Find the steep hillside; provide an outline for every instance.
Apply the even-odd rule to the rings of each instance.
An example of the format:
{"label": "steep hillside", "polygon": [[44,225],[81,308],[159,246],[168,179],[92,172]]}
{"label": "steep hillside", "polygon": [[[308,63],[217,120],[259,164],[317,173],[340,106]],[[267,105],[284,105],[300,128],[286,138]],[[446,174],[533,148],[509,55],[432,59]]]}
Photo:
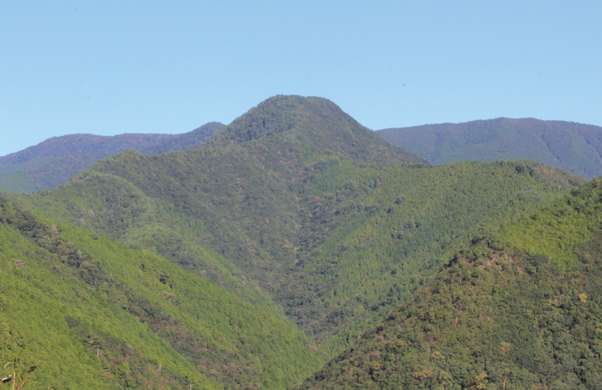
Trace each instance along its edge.
{"label": "steep hillside", "polygon": [[22,211],[17,204],[0,199],[0,358],[2,362],[14,362],[12,366],[4,367],[5,373],[24,370],[40,359],[40,364],[28,389],[65,388],[108,389],[117,388],[186,388],[221,389],[284,388],[306,377],[320,365],[321,357],[300,331],[230,293],[172,264],[154,252],[129,249],[103,235]]}
{"label": "steep hillside", "polygon": [[602,388],[602,278],[602,181],[598,179],[580,187],[564,198],[530,216],[474,239],[470,248],[462,251],[431,281],[416,293],[412,300],[389,313],[388,318],[372,327],[358,338],[354,346],[335,358],[298,388],[303,389],[373,389],[377,388],[482,389],[597,389]]}
{"label": "steep hillside", "polygon": [[[517,218],[549,202],[581,181],[570,175],[550,168],[546,169],[534,162],[517,162],[513,163],[459,163],[446,166],[417,169],[392,168],[378,172],[362,172],[365,182],[356,179],[337,187],[330,172],[315,178],[315,192],[321,195],[321,211],[318,219],[329,220],[329,213],[344,213],[333,232],[316,249],[311,263],[304,264],[302,275],[282,286],[289,315],[299,324],[310,325],[325,352],[333,353],[351,344],[370,321],[384,317],[391,308],[412,297],[413,292],[436,274],[445,258],[466,244],[470,235],[492,221],[502,222]],[[366,187],[368,193],[358,205],[357,199],[349,202],[348,186],[350,182],[361,190]],[[365,207],[373,212],[362,215],[361,207]]]}
{"label": "steep hillside", "polygon": [[394,145],[406,148],[435,164],[443,164],[460,161],[492,161],[508,159],[532,159],[549,166],[557,167],[589,179],[602,175],[602,128],[573,122],[551,121],[543,121],[531,118],[521,119],[497,118],[499,119],[475,121],[457,124],[443,124],[381,130],[377,132]]}
{"label": "steep hillside", "polygon": [[[22,204],[67,222],[94,229],[135,248],[153,248],[170,260],[284,319],[284,313],[331,355],[350,345],[367,325],[410,297],[414,291],[435,275],[447,253],[464,244],[470,232],[490,220],[506,220],[520,216],[546,204],[584,180],[534,162],[492,163],[467,163],[433,167],[408,152],[395,148],[360,126],[330,102],[319,98],[273,97],[234,122],[202,147],[150,157],[130,149],[98,162],[62,187],[32,196],[21,196]],[[310,141],[325,131],[336,143]],[[245,127],[245,122],[262,124]]]}
{"label": "steep hillside", "polygon": [[157,134],[125,134],[114,136],[99,136],[88,134],[77,134],[51,138],[37,145],[6,156],[0,157],[0,189],[15,192],[32,192],[42,189],[54,188],[100,159],[129,148],[136,149],[148,154],[155,154],[177,150],[183,150],[197,145],[209,138],[224,126],[216,122],[211,122],[191,132],[179,135]]}

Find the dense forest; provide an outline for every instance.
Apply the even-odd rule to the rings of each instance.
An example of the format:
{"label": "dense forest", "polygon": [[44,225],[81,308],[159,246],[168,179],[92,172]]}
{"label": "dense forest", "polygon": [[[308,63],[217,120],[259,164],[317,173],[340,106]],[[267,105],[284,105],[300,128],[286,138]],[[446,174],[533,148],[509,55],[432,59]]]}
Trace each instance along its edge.
{"label": "dense forest", "polygon": [[329,388],[350,389],[395,388],[456,389],[598,389],[602,387],[602,364],[600,358],[602,351],[602,286],[600,277],[602,269],[602,180],[596,179],[549,206],[515,222],[491,229],[485,234],[474,236],[470,246],[451,257],[435,278],[417,292],[411,301],[388,313],[387,317],[362,334],[353,347],[339,355],[298,388],[307,389]]}
{"label": "dense forest", "polygon": [[283,388],[301,379],[319,366],[323,358],[299,330],[289,323],[281,320],[164,259],[154,251],[129,249],[101,234],[22,211],[16,204],[0,200],[0,252],[2,332],[0,358],[5,362],[16,360],[24,368],[38,360],[42,362],[29,388],[115,388],[159,388],[167,383],[173,388],[183,388],[191,383],[200,388],[253,389],[260,385],[264,388]]}
{"label": "dense forest", "polygon": [[[57,188],[30,194],[2,193],[2,222],[8,238],[1,240],[7,278],[24,286],[7,291],[2,313],[10,313],[19,302],[32,310],[22,317],[28,332],[17,332],[19,319],[6,321],[11,347],[3,347],[0,358],[23,360],[22,367],[42,359],[34,382],[42,386],[58,371],[44,365],[50,355],[36,357],[38,330],[53,325],[47,347],[62,342],[71,359],[86,352],[91,360],[78,359],[79,370],[95,375],[100,388],[183,388],[186,381],[211,389],[289,388],[307,378],[330,358],[335,358],[300,386],[358,388],[481,386],[499,386],[499,378],[470,382],[482,361],[469,354],[454,356],[438,350],[458,370],[426,364],[423,345],[411,331],[400,347],[373,354],[374,338],[403,316],[420,330],[426,317],[407,313],[413,306],[439,302],[436,319],[462,312],[453,329],[444,321],[437,322],[441,334],[465,327],[466,334],[475,334],[473,312],[459,310],[448,288],[434,290],[432,285],[454,284],[453,268],[466,267],[487,273],[502,270],[491,258],[506,259],[519,271],[500,274],[500,283],[480,286],[479,300],[498,304],[488,294],[500,285],[521,300],[523,278],[531,277],[527,265],[535,255],[548,272],[568,272],[580,266],[575,249],[586,246],[596,225],[578,223],[580,211],[596,215],[588,194],[580,204],[576,195],[590,193],[595,186],[580,177],[532,160],[458,163],[434,166],[413,153],[392,145],[351,118],[327,99],[276,95],[257,106],[194,148],[170,143],[174,151],[151,155],[130,148],[98,161]],[[520,386],[543,383],[538,371],[528,371]],[[548,216],[568,204],[561,227]],[[429,378],[450,377],[444,381],[415,380],[414,373],[423,370]],[[43,279],[62,287],[45,294]],[[516,322],[525,312],[504,313],[505,318]],[[123,359],[130,365],[128,375],[116,368]],[[379,362],[379,370],[371,372],[363,362]],[[23,271],[38,269],[45,274],[24,277]],[[24,299],[14,295],[23,288],[33,291]],[[399,370],[411,361],[422,370]],[[470,308],[469,294],[463,292],[461,305]],[[520,382],[507,373],[509,390]],[[42,307],[54,311],[45,317],[35,315]],[[506,356],[521,356],[517,343]],[[459,291],[472,290],[473,282],[460,284]],[[493,335],[488,333],[474,339],[475,344]],[[167,359],[180,368],[167,368]],[[578,382],[591,387],[586,380],[579,376]]]}

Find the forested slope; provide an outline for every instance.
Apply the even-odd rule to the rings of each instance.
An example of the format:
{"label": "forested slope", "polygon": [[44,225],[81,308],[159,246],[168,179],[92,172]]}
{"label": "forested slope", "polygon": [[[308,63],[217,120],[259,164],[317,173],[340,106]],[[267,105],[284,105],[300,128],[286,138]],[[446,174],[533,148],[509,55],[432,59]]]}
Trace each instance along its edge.
{"label": "forested slope", "polygon": [[0,203],[0,356],[1,362],[14,362],[4,368],[6,373],[21,372],[39,360],[40,364],[27,389],[64,388],[108,389],[121,388],[181,389],[186,388],[222,389],[284,388],[306,377],[319,366],[322,358],[301,332],[257,307],[171,263],[153,251],[130,249],[100,234],[23,211],[19,205],[1,198]]}
{"label": "forested slope", "polygon": [[448,253],[465,244],[470,233],[489,220],[510,220],[548,203],[584,180],[556,169],[544,167],[533,161],[505,163],[465,163],[433,167],[406,151],[391,146],[324,99],[277,96],[257,106],[199,148],[154,156],[128,150],[98,162],[63,186],[31,196],[20,196],[21,204],[67,222],[99,231],[134,248],[153,248],[173,262],[267,310],[278,317],[291,319],[329,355],[348,347],[370,322],[382,317],[394,306],[410,298],[414,291],[435,275]]}
{"label": "forested slope", "polygon": [[361,125],[332,102],[324,98],[277,95],[263,102],[240,117],[209,140],[208,144],[213,147],[247,143],[251,141],[258,141],[252,145],[279,146],[283,149],[270,151],[280,154],[290,154],[289,158],[299,159],[313,153],[336,153],[348,158],[368,163],[395,164],[429,164],[426,160],[400,147],[393,146],[383,140],[380,136]]}
{"label": "forested slope", "polygon": [[445,258],[467,244],[471,235],[492,221],[499,223],[517,218],[548,203],[581,181],[569,174],[540,166],[534,162],[514,162],[510,163],[461,163],[418,169],[392,167],[374,172],[356,172],[364,175],[364,181],[356,179],[353,184],[370,192],[361,200],[372,212],[358,220],[353,201],[346,205],[346,186],[336,187],[331,172],[315,178],[314,191],[322,194],[324,214],[340,212],[347,215],[337,224],[338,228],[317,248],[312,262],[303,268],[303,273],[282,287],[290,315],[300,324],[312,323],[325,351],[334,353],[351,344],[370,321],[384,317],[389,310],[412,296],[414,291],[436,274]]}
{"label": "forested slope", "polygon": [[435,164],[443,164],[460,161],[492,161],[508,159],[533,159],[543,164],[560,168],[588,179],[602,175],[602,128],[595,126],[563,121],[544,121],[531,118],[520,119],[499,118],[491,120],[482,120],[456,124],[451,123],[401,128],[384,129],[377,132],[394,145],[406,148]]}
{"label": "forested slope", "polygon": [[595,179],[545,208],[515,222],[498,228],[492,225],[486,232],[474,237],[469,247],[457,253],[437,276],[417,292],[412,300],[391,311],[386,319],[374,325],[357,340],[353,347],[339,355],[298,388],[303,389],[373,389],[377,388],[474,389],[598,389],[602,387],[602,278],[602,180]]}

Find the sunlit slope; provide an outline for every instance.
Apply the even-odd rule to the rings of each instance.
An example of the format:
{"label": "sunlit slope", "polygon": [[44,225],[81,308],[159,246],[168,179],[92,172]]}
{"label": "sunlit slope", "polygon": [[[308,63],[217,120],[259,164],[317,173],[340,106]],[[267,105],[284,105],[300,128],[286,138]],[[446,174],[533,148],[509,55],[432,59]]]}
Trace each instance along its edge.
{"label": "sunlit slope", "polygon": [[[280,318],[284,318],[281,308],[272,302],[271,296],[261,290],[256,282],[247,277],[233,262],[229,261],[212,249],[205,241],[211,236],[202,219],[192,217],[177,210],[163,201],[148,197],[139,189],[131,183],[119,176],[87,171],[74,180],[56,190],[43,192],[33,195],[24,195],[5,194],[18,200],[23,207],[36,209],[54,218],[103,233],[115,240],[134,248],[146,248],[158,251],[167,259],[228,290],[254,304],[259,304]],[[143,156],[136,152],[128,152],[127,155]],[[136,167],[130,160],[127,164]]]}
{"label": "sunlit slope", "polygon": [[412,300],[389,313],[387,319],[374,325],[358,339],[354,346],[335,358],[300,387],[304,389],[433,388],[502,388],[599,389],[602,385],[602,364],[599,358],[602,342],[602,182],[598,179],[580,187],[567,196],[544,209],[485,235],[475,237],[470,247],[459,252],[441,273],[417,292]]}
{"label": "sunlit slope", "polygon": [[153,388],[157,386],[183,389],[191,383],[198,388],[222,388],[232,386],[261,384],[264,388],[282,388],[301,380],[319,366],[320,358],[301,332],[257,307],[173,264],[153,252],[129,249],[103,235],[20,211],[12,202],[0,201],[0,247],[2,303],[2,346],[0,356],[4,361],[20,360],[22,367],[41,359],[40,370],[35,372],[33,388],[115,388]]}

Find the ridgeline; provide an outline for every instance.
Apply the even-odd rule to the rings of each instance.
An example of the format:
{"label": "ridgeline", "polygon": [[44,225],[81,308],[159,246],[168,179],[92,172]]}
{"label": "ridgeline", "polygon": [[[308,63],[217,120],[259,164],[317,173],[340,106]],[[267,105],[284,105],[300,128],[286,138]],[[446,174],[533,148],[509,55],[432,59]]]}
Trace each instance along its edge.
{"label": "ridgeline", "polygon": [[391,143],[407,149],[425,158],[434,164],[444,164],[461,161],[490,161],[515,159],[531,159],[550,166],[557,167],[588,179],[602,175],[602,127],[562,121],[544,121],[531,118],[518,119],[498,118],[497,119],[473,121],[459,124],[442,124],[380,130],[378,133]]}
{"label": "ridgeline", "polygon": [[66,182],[74,175],[90,166],[94,162],[125,149],[132,148],[151,155],[194,147],[209,138],[225,125],[216,122],[212,122],[188,133],[178,135],[160,134],[125,134],[113,136],[100,136],[88,134],[75,134],[51,138],[39,144],[0,158],[0,190],[4,190],[18,193],[23,192],[29,193],[44,189],[50,189]]}

